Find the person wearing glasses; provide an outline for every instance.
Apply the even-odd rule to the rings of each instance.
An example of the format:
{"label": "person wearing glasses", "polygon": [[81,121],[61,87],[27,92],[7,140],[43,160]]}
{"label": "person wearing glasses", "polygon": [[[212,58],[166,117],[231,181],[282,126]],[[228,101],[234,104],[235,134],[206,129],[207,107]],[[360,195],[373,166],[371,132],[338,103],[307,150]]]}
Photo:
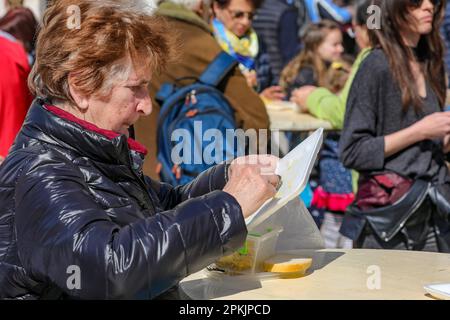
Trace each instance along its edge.
{"label": "person wearing glasses", "polygon": [[271,100],[282,100],[285,96],[281,87],[277,86],[277,80],[274,76],[271,69],[269,56],[266,51],[265,46],[252,27],[252,23],[256,10],[261,4],[261,0],[214,0],[213,3],[214,18],[212,22],[215,37],[224,51],[233,56],[239,63],[240,68],[247,80],[248,85],[256,90],[264,98]]}
{"label": "person wearing glasses", "polygon": [[[380,29],[369,30],[370,38],[374,49],[362,64],[355,78],[347,100],[345,119],[340,144],[340,157],[345,166],[361,173],[355,205],[358,210],[352,209],[344,219],[341,232],[356,241],[356,247],[450,252],[450,175],[444,158],[450,150],[450,113],[444,111],[446,92],[446,83],[443,57],[444,53],[440,30],[445,1],[437,0],[374,0],[373,4],[379,7],[382,13]],[[422,202],[411,204],[407,195],[418,186],[427,192]],[[401,202],[403,209],[400,213],[392,207]]]}
{"label": "person wearing glasses", "polygon": [[[159,73],[154,75],[149,87],[150,93],[154,98],[163,83],[175,83],[176,79],[185,78],[189,79],[177,82],[180,86],[192,83],[192,79],[198,79],[208,66],[222,50],[215,38],[210,25],[211,9],[211,0],[163,0],[158,6],[155,15],[164,17],[169,25],[169,29],[179,35],[178,59]],[[230,103],[235,112],[236,127],[243,129],[268,130],[270,125],[269,118],[264,104],[261,98],[252,88],[248,87],[246,80],[238,66],[235,66],[221,84],[224,95]],[[156,137],[158,112],[154,112],[150,117],[142,118],[136,123],[135,128],[136,137],[149,149],[152,156],[144,166],[144,172],[148,175],[156,178],[155,170],[156,164]],[[159,103],[153,98],[153,104],[155,111],[159,111],[160,107]]]}

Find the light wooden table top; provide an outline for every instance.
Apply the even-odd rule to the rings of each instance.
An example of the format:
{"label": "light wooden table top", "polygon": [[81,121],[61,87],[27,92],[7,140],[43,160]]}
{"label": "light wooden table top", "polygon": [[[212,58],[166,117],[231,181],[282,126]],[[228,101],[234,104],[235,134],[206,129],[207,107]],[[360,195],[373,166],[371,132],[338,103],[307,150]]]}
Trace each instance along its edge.
{"label": "light wooden table top", "polygon": [[192,299],[203,299],[270,300],[274,299],[293,300],[299,299],[312,300],[348,300],[352,299],[363,300],[377,300],[384,299],[389,300],[406,299],[411,300],[432,299],[423,288],[426,284],[439,283],[450,283],[450,254],[429,253],[423,252],[372,250],[330,250],[326,249],[315,251],[308,250],[289,252],[300,257],[313,257],[313,265],[305,277],[296,279],[256,280],[244,280],[233,277],[215,279],[206,276],[206,271],[201,271],[183,280],[180,285],[181,290]]}
{"label": "light wooden table top", "polygon": [[270,119],[271,127],[270,125],[271,130],[288,131],[313,131],[323,127],[326,130],[333,130],[332,125],[327,121],[316,118],[311,115],[302,113],[298,113],[294,111],[288,110],[278,111],[268,110],[268,114]]}
{"label": "light wooden table top", "polygon": [[325,130],[329,130],[333,129],[331,124],[327,121],[316,118],[309,114],[301,113],[294,110],[296,109],[295,104],[288,102],[277,101],[279,102],[267,102],[266,108],[271,122],[271,130],[290,131],[314,131],[320,128],[324,128]]}

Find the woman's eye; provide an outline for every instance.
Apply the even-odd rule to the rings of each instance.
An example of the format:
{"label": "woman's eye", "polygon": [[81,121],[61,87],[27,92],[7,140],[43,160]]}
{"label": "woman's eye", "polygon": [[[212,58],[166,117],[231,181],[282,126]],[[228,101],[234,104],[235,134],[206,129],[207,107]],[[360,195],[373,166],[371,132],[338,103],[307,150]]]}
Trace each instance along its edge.
{"label": "woman's eye", "polygon": [[126,87],[133,91],[139,91],[141,87],[139,86],[128,86]]}
{"label": "woman's eye", "polygon": [[132,85],[126,86],[126,87],[134,92],[138,92],[142,90],[147,90],[148,84],[149,83],[143,83],[145,84],[136,85]]}

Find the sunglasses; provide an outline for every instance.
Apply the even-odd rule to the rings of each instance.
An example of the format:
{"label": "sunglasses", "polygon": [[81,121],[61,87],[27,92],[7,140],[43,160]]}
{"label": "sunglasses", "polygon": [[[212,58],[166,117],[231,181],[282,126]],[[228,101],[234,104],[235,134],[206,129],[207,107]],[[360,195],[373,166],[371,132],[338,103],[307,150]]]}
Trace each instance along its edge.
{"label": "sunglasses", "polygon": [[[409,0],[411,5],[411,6],[416,7],[418,8],[422,6],[424,0]],[[430,0],[430,1],[433,5],[433,6],[437,7],[441,5],[442,1],[440,0]]]}
{"label": "sunglasses", "polygon": [[255,15],[255,13],[253,12],[248,12],[236,10],[227,10],[230,12],[233,19],[239,19],[239,20],[244,18],[244,16],[246,16],[248,20],[252,21],[254,19]]}

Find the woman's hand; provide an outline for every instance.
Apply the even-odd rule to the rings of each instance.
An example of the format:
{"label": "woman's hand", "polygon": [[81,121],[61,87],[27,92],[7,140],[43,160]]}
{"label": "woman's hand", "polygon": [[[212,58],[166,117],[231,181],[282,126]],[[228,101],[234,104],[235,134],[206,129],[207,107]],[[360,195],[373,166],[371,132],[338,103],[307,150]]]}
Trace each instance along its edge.
{"label": "woman's hand", "polygon": [[229,180],[223,190],[233,196],[241,206],[244,217],[245,219],[254,213],[268,200],[272,198],[276,194],[279,181],[279,176],[275,175],[275,171],[279,158],[269,155],[253,155],[236,159],[231,164],[229,168]]}
{"label": "woman's hand", "polygon": [[0,165],[3,163],[4,159],[4,157],[0,156]]}
{"label": "woman's hand", "polygon": [[450,134],[448,135],[446,135],[443,142],[443,148],[444,154],[450,153]]}
{"label": "woman's hand", "polygon": [[388,157],[397,153],[418,142],[425,140],[440,139],[444,139],[444,153],[446,148],[450,148],[446,137],[450,134],[450,112],[436,112],[426,117],[407,128],[389,135],[385,137],[385,156]]}
{"label": "woman's hand", "polygon": [[424,118],[413,125],[414,129],[421,141],[422,140],[443,139],[450,134],[450,112],[436,112]]}
{"label": "woman's hand", "polygon": [[268,88],[267,88],[260,93],[261,96],[269,100],[282,100],[285,98],[285,94],[283,88],[280,86],[272,86]]}
{"label": "woman's hand", "polygon": [[308,112],[307,104],[307,100],[309,96],[313,91],[317,89],[317,87],[313,86],[304,86],[297,89],[292,92],[290,101],[291,101],[297,104],[300,108],[302,112]]}

